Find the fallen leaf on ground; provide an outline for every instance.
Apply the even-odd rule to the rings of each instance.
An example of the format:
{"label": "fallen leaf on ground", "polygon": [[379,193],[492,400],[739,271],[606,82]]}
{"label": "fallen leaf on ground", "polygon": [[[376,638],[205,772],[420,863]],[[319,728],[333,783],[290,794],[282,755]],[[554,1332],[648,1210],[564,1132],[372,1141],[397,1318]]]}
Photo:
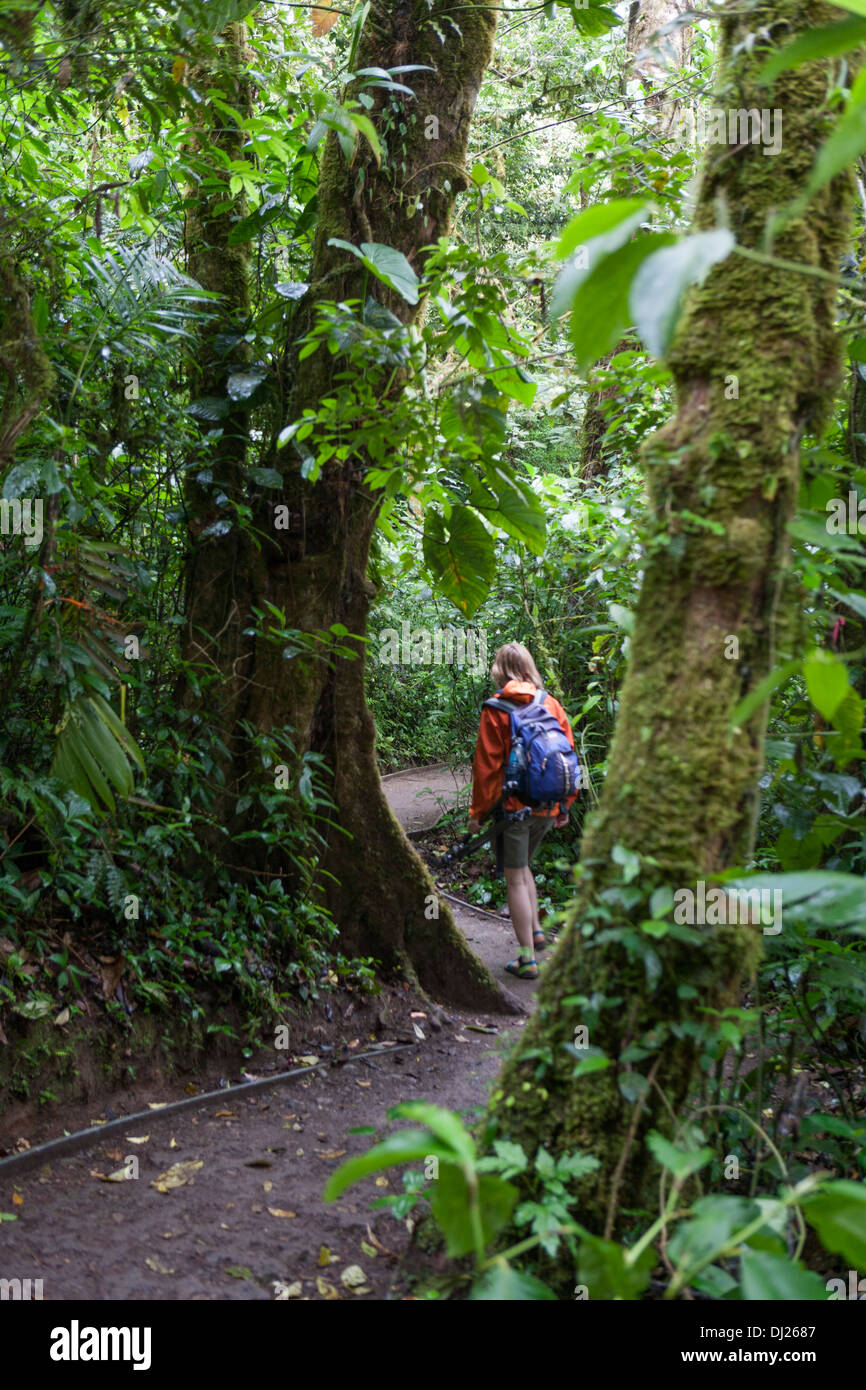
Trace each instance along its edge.
{"label": "fallen leaf on ground", "polygon": [[166,1102],[148,1102],[148,1108],[152,1110],[157,1110],[166,1107],[168,1103]]}
{"label": "fallen leaf on ground", "polygon": [[70,1015],[70,1011],[68,1007],[63,1008],[55,1018],[54,1021],[55,1026],[62,1026],[69,1022]]}
{"label": "fallen leaf on ground", "polygon": [[266,1180],[263,1184],[263,1190],[266,1194],[273,1190],[273,1184],[270,1180]]}
{"label": "fallen leaf on ground", "polygon": [[340,1278],[344,1286],[350,1289],[358,1288],[366,1284],[366,1276],[360,1266],[356,1265],[352,1265],[345,1268],[342,1272]]}
{"label": "fallen leaf on ground", "polygon": [[385,1178],[380,1176],[375,1179],[375,1185],[379,1187],[389,1187],[389,1181]]}
{"label": "fallen leaf on ground", "polygon": [[204,1165],[203,1160],[196,1160],[177,1163],[149,1183],[162,1193],[168,1193],[186,1184],[192,1178],[193,1174],[202,1169]]}
{"label": "fallen leaf on ground", "polygon": [[179,1147],[178,1143],[175,1138],[172,1138],[169,1145],[170,1149],[173,1150]]}
{"label": "fallen leaf on ground", "polygon": [[292,1219],[296,1218],[296,1213],[292,1211],[276,1208],[270,1208],[269,1206],[268,1210],[271,1215],[276,1218]]}
{"label": "fallen leaf on ground", "polygon": [[306,1066],[313,1066],[319,1063],[319,1056],[310,1054],[296,1057],[294,1060],[301,1065]]}
{"label": "fallen leaf on ground", "polygon": [[228,1117],[233,1117],[236,1113],[228,1110],[222,1110],[215,1113],[215,1118]]}
{"label": "fallen leaf on ground", "polygon": [[318,1263],[320,1267],[325,1267],[338,1261],[339,1256],[331,1254],[329,1247],[322,1245],[319,1252]]}
{"label": "fallen leaf on ground", "polygon": [[379,1252],[393,1259],[398,1257],[388,1247],[384,1246],[372,1230],[368,1223],[366,1230],[367,1235],[370,1241]]}
{"label": "fallen leaf on ground", "polygon": [[149,1134],[144,1136],[126,1136],[126,1141],[135,1144],[143,1144],[149,1141],[150,1136]]}
{"label": "fallen leaf on ground", "polygon": [[365,1240],[361,1240],[360,1244],[362,1252],[366,1254],[368,1257],[375,1258],[377,1257],[377,1252],[374,1246]]}
{"label": "fallen leaf on ground", "polygon": [[462,1043],[467,1043],[470,1041],[458,1033],[455,1038],[456,1041]]}
{"label": "fallen leaf on ground", "polygon": [[356,1084],[360,1087],[365,1088],[369,1088],[373,1084],[369,1081],[356,1080]]}
{"label": "fallen leaf on ground", "polygon": [[107,1182],[120,1182],[132,1180],[134,1176],[130,1168],[124,1166],[107,1175],[92,1170],[91,1176],[93,1176]]}
{"label": "fallen leaf on ground", "polygon": [[13,1205],[23,1205],[25,1199],[18,1193],[13,1191],[12,1199]]}
{"label": "fallen leaf on ground", "polygon": [[146,1264],[150,1269],[159,1274],[166,1275],[173,1275],[175,1272],[174,1268],[169,1268],[162,1264],[160,1260],[156,1257],[151,1256],[145,1259]]}
{"label": "fallen leaf on ground", "polygon": [[105,967],[100,973],[104,995],[107,1000],[114,994],[120,982],[125,966],[125,961],[122,956],[117,959],[109,958],[100,958]]}
{"label": "fallen leaf on ground", "polygon": [[271,1285],[274,1290],[274,1296],[276,1301],[284,1301],[302,1297],[303,1290],[301,1281],[296,1281],[288,1285],[275,1280]]}
{"label": "fallen leaf on ground", "polygon": [[237,1279],[252,1280],[254,1277],[251,1270],[245,1266],[232,1266],[226,1268],[225,1272],[229,1275]]}
{"label": "fallen leaf on ground", "polygon": [[336,1300],[340,1298],[339,1292],[334,1285],[330,1283],[320,1276],[316,1280],[316,1286],[318,1291],[322,1297],[328,1300]]}
{"label": "fallen leaf on ground", "polygon": [[334,1159],[342,1156],[346,1154],[348,1150],[342,1149],[334,1149],[336,1150],[320,1151],[317,1152],[317,1156],[324,1159]]}

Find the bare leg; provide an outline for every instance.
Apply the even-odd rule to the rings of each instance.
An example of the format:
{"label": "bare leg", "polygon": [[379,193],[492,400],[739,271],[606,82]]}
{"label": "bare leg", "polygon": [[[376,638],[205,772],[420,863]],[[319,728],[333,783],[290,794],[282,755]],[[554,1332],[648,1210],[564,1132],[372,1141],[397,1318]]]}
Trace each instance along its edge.
{"label": "bare leg", "polygon": [[532,927],[533,931],[537,932],[542,930],[539,915],[536,887],[531,868],[527,867],[524,871],[526,875],[526,885],[531,908],[532,918]]}
{"label": "bare leg", "polygon": [[534,883],[531,897],[528,885],[533,882],[527,868],[504,869],[511,922],[519,945],[532,951],[533,943],[533,912],[537,913],[537,906],[533,907],[534,899]]}

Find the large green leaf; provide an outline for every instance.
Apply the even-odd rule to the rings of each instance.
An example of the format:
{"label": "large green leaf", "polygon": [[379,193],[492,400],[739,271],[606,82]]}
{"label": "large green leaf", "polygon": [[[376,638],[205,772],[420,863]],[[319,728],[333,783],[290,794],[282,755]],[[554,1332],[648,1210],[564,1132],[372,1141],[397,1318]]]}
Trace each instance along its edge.
{"label": "large green leaf", "polygon": [[485,476],[487,491],[480,487],[471,495],[472,504],[494,523],[516,539],[525,542],[535,554],[541,555],[544,550],[546,534],[546,515],[540,500],[526,482],[520,479],[500,460],[488,465]]}
{"label": "large green leaf", "polygon": [[839,173],[852,166],[866,149],[866,73],[861,72],[853,86],[848,106],[836,123],[831,133],[819,152],[804,197],[810,198]]}
{"label": "large green leaf", "polygon": [[831,721],[837,710],[847,695],[849,688],[847,670],[844,663],[834,654],[823,649],[817,649],[804,661],[803,671],[810,700],[825,720]]}
{"label": "large green leaf", "polygon": [[[797,67],[806,62],[845,53],[857,47],[866,40],[866,23],[856,18],[821,26],[800,34],[789,44],[774,54],[761,69],[758,75],[758,82],[765,84],[772,82],[781,72]],[[861,13],[866,14],[866,5]]]}
{"label": "large green leaf", "polygon": [[634,277],[629,296],[629,307],[636,327],[653,356],[663,357],[670,345],[679,316],[684,294],[690,286],[702,283],[711,268],[727,258],[735,244],[735,239],[728,229],[715,229],[687,237],[673,245],[657,251],[643,261]]}
{"label": "large green leaf", "polygon": [[857,15],[866,16],[866,0],[832,0],[832,3],[837,7],[848,11]]}
{"label": "large green leaf", "polygon": [[144,762],[139,748],[108,703],[99,695],[80,695],[68,708],[60,724],[50,773],[90,804],[94,811],[116,811],[115,792],[127,797],[134,789],[130,762],[144,770]]}
{"label": "large green leaf", "polygon": [[328,244],[348,251],[359,259],[369,271],[390,288],[397,292],[410,304],[417,305],[419,297],[418,288],[419,283],[417,275],[404,255],[396,249],[381,243],[362,243],[360,249],[348,242],[338,238],[330,238]]}
{"label": "large green leaf", "polygon": [[373,1173],[395,1166],[434,1157],[446,1164],[454,1159],[453,1151],[432,1138],[427,1130],[413,1129],[401,1131],[390,1136],[364,1153],[348,1159],[332,1174],[324,1190],[324,1201],[334,1201],[348,1186]]}
{"label": "large green leaf", "polygon": [[389,1113],[389,1118],[411,1120],[425,1125],[446,1145],[451,1148],[459,1159],[466,1161],[473,1161],[476,1155],[475,1143],[458,1116],[451,1111],[427,1102],[419,1101],[404,1103],[393,1108]]}
{"label": "large green leaf", "polygon": [[725,890],[738,889],[780,892],[785,922],[790,925],[802,925],[814,929],[853,926],[866,922],[866,881],[862,877],[844,873],[818,870],[780,874],[759,873],[728,880],[724,883]]}
{"label": "large green leaf", "polygon": [[570,11],[574,25],[579,33],[592,37],[597,37],[606,33],[611,29],[623,23],[623,19],[607,6],[582,3],[582,0],[560,0]]}
{"label": "large green leaf", "polygon": [[657,1256],[652,1248],[645,1249],[634,1263],[627,1262],[628,1250],[615,1243],[592,1235],[581,1238],[578,1254],[578,1282],[586,1286],[590,1300],[635,1300],[647,1287]]}
{"label": "large green leaf", "polygon": [[425,562],[442,592],[467,617],[473,616],[487,596],[496,572],[494,544],[490,535],[476,514],[464,505],[453,506],[448,522],[432,508],[426,512],[423,545]]}
{"label": "large green leaf", "polygon": [[687,1150],[676,1146],[654,1129],[647,1134],[647,1144],[657,1161],[677,1177],[684,1178],[703,1167],[714,1157],[714,1151],[707,1147],[696,1150]]}
{"label": "large green leaf", "polygon": [[590,243],[617,228],[621,232],[609,244],[606,250],[611,251],[622,245],[643,217],[647,208],[646,200],[632,199],[620,199],[586,209],[570,221],[562,233],[556,247],[556,254],[560,259],[570,256],[579,245]]}
{"label": "large green leaf", "polygon": [[[429,1197],[434,1217],[445,1238],[447,1254],[453,1259],[474,1251],[475,1245],[469,1203],[469,1189],[465,1173],[452,1163],[440,1164],[439,1175],[432,1187]],[[518,1193],[515,1187],[501,1178],[485,1175],[477,1180],[482,1234],[485,1247],[507,1224],[516,1204]]]}
{"label": "large green leaf", "polygon": [[740,1260],[740,1280],[741,1298],[746,1301],[763,1300],[798,1300],[827,1301],[828,1293],[825,1283],[818,1275],[805,1269],[803,1265],[786,1257],[759,1250],[745,1249]]}
{"label": "large green leaf", "polygon": [[572,307],[577,291],[591,273],[598,269],[607,257],[624,246],[647,215],[647,204],[634,200],[619,200],[582,213],[564,230],[559,247],[568,247],[569,253],[560,250],[559,255],[568,254],[580,247],[582,253],[562,269],[554,286],[550,308],[550,318],[555,319]]}
{"label": "large green leaf", "polygon": [[866,1184],[849,1180],[838,1180],[826,1183],[820,1191],[804,1200],[803,1211],[807,1221],[814,1227],[826,1249],[832,1253],[841,1255],[856,1270],[866,1269]]}
{"label": "large green leaf", "polygon": [[746,1197],[724,1194],[711,1194],[693,1203],[690,1218],[679,1223],[668,1245],[668,1252],[672,1260],[692,1265],[712,1255],[726,1244],[734,1233],[748,1224],[760,1215],[760,1209],[755,1202]]}
{"label": "large green leaf", "polygon": [[549,1288],[533,1275],[514,1270],[505,1259],[500,1259],[473,1287],[468,1298],[473,1301],[487,1300],[496,1301],[557,1301],[556,1296]]}
{"label": "large green leaf", "polygon": [[661,248],[669,246],[674,239],[672,235],[665,233],[642,236],[605,257],[597,267],[589,272],[577,288],[572,304],[571,335],[580,369],[585,371],[602,356],[613,349],[631,323],[629,299],[634,276],[645,259]]}

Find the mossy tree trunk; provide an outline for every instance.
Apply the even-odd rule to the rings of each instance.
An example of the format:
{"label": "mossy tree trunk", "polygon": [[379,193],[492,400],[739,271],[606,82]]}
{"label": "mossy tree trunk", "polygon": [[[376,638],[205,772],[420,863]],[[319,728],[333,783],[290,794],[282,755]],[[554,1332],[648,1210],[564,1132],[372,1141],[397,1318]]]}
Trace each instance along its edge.
{"label": "mossy tree trunk", "polygon": [[[254,523],[262,549],[226,555],[212,588],[207,629],[223,635],[216,659],[230,682],[221,688],[219,722],[234,756],[227,770],[226,799],[253,792],[264,774],[254,754],[244,753],[241,720],[258,732],[290,727],[298,756],[309,750],[321,754],[330,768],[340,830],[332,833],[322,867],[326,897],[341,931],[342,950],[377,957],[387,968],[440,997],[469,1005],[503,1007],[503,992],[465,944],[446,905],[436,900],[435,885],[387,806],[376,765],[374,725],[364,697],[364,642],[345,638],[356,659],[286,662],[281,644],[250,636],[253,609],[272,605],[285,614],[286,629],[327,632],[336,624],[363,638],[374,589],[366,574],[379,500],[363,484],[367,464],[361,449],[345,463],[326,465],[315,484],[304,479],[295,450],[286,447],[267,461],[284,475],[283,493],[254,501]],[[368,142],[359,138],[348,161],[333,132],[326,141],[320,173],[319,216],[309,291],[298,307],[292,329],[296,341],[314,322],[317,302],[359,299],[372,292],[404,323],[416,322],[423,310],[366,278],[357,260],[328,242],[381,243],[401,251],[419,275],[423,273],[424,249],[449,231],[456,194],[468,185],[465,164],[470,121],[493,41],[495,10],[470,2],[452,17],[446,0],[402,0],[396,5],[374,0],[355,59],[356,69],[417,64],[424,69],[406,74],[415,98],[372,89],[376,105],[369,111],[385,150],[379,167]],[[286,421],[295,420],[329,394],[343,363],[323,349],[300,362],[295,355]],[[245,862],[259,869],[278,869],[263,846],[250,842]],[[277,507],[288,507],[289,526],[277,526]],[[249,827],[229,812],[224,820],[229,829]],[[189,610],[196,613],[197,593],[194,581]]]}
{"label": "mossy tree trunk", "polygon": [[[232,710],[244,677],[234,663],[248,610],[235,599],[236,578],[249,562],[250,543],[247,529],[237,525],[232,508],[246,501],[247,485],[244,468],[249,442],[247,411],[242,401],[231,404],[226,414],[209,425],[222,433],[200,467],[190,467],[184,482],[188,543],[185,579],[185,623],[182,635],[182,655],[197,677],[183,679],[178,690],[179,702],[199,717],[206,710],[231,750],[236,732],[222,719],[222,710]],[[242,160],[246,135],[224,112],[205,101],[189,147],[200,179],[188,192],[184,227],[188,271],[204,289],[218,296],[213,317],[201,335],[197,363],[190,382],[193,397],[228,402],[227,381],[230,372],[242,366],[249,352],[242,338],[248,327],[250,299],[248,243],[231,245],[230,234],[245,210],[243,195],[230,196],[230,174],[217,165],[208,150],[216,148],[229,160]],[[226,28],[216,57],[190,74],[190,82],[224,91],[224,101],[243,115],[251,114],[251,91],[246,69],[251,56],[245,41],[245,26],[239,22]]]}
{"label": "mossy tree trunk", "polygon": [[[490,1106],[500,1137],[563,1154],[578,1148],[595,1154],[601,1167],[579,1186],[577,1218],[600,1235],[622,1231],[620,1208],[652,1203],[646,1130],[681,1115],[695,1063],[695,1046],[681,1029],[706,1020],[705,1009],[732,1005],[761,951],[760,925],[700,926],[701,946],[650,938],[662,973],[651,990],[644,965],[613,938],[597,945],[587,925],[606,908],[609,927],[626,929],[646,917],[646,903],[624,903],[621,870],[611,857],[617,845],[646,857],[640,887],[691,888],[714,872],[748,861],[754,840],[767,710],[731,735],[731,712],[773,666],[778,604],[789,563],[787,527],[798,498],[800,438],[821,428],[840,376],[836,331],[836,275],[850,236],[851,183],[843,176],[815,197],[803,217],[789,224],[775,242],[775,256],[818,270],[826,279],[732,255],[691,296],[670,357],[676,388],[676,417],[644,446],[658,544],[649,550],[604,792],[583,840],[580,896],[541,985],[537,1010],[505,1067]],[[830,8],[798,0],[773,0],[723,19],[718,106],[783,110],[783,151],[768,158],[759,146],[707,150],[695,228],[711,228],[722,200],[741,247],[758,248],[768,215],[802,192],[830,124],[825,108],[829,68],[816,62],[779,77],[771,90],[755,82],[768,45],[745,52],[745,32],[770,32],[776,45],[833,17]],[[574,1080],[575,1057],[564,1049],[580,1026],[612,1062],[608,1069]],[[650,1083],[644,1103],[625,1099],[622,1090],[646,1084],[624,1079],[629,1071],[640,1071]],[[647,1049],[639,1061],[622,1058],[632,1044]],[[690,525],[685,512],[711,525]]]}

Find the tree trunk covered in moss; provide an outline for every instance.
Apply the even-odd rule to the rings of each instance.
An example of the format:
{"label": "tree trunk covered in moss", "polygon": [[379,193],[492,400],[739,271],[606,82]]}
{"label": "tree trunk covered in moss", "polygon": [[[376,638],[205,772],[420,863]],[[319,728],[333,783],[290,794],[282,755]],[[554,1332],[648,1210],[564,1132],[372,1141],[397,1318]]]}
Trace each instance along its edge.
{"label": "tree trunk covered in moss", "polygon": [[[787,525],[797,504],[800,436],[820,431],[840,376],[835,277],[850,237],[851,182],[844,176],[816,196],[802,218],[789,224],[775,242],[775,256],[829,273],[830,281],[732,255],[691,295],[669,359],[676,385],[676,415],[644,448],[657,543],[648,554],[604,792],[583,839],[580,895],[541,986],[537,1010],[504,1070],[490,1106],[500,1137],[560,1153],[583,1149],[600,1159],[599,1170],[580,1184],[576,1217],[598,1234],[622,1231],[621,1210],[653,1203],[647,1128],[671,1129],[671,1114],[680,1116],[695,1064],[695,1047],[681,1029],[708,1017],[702,1010],[734,1004],[761,951],[759,925],[702,926],[700,947],[643,937],[656,951],[662,974],[651,991],[643,964],[614,939],[595,941],[606,889],[607,926],[624,929],[647,916],[646,899],[634,905],[615,900],[623,880],[611,854],[617,845],[656,861],[644,866],[640,888],[692,888],[707,875],[747,861],[753,848],[767,709],[731,734],[731,712],[773,666],[778,602],[789,564]],[[719,199],[725,202],[740,246],[758,248],[768,216],[804,190],[817,150],[831,129],[825,108],[829,65],[815,62],[779,77],[772,88],[758,87],[755,76],[769,53],[766,43],[744,52],[744,34],[768,27],[776,44],[832,18],[832,9],[800,0],[775,0],[722,21],[721,85],[715,104],[729,108],[770,107],[784,112],[783,149],[777,157],[766,157],[759,146],[708,149],[695,220],[698,231],[714,226]],[[575,1057],[564,1049],[580,1025],[613,1065],[574,1080]],[[653,1080],[643,1107],[623,1098],[620,1085],[630,1068]],[[635,1043],[648,1049],[640,1060],[623,1061],[620,1054]],[[726,659],[732,636],[739,639],[739,659]],[[690,523],[688,511],[713,527]]]}
{"label": "tree trunk covered in moss", "polygon": [[[322,755],[330,769],[340,828],[331,834],[323,865],[323,885],[346,952],[375,956],[389,970],[456,1004],[503,1006],[502,991],[464,942],[445,903],[436,901],[435,885],[385,802],[376,762],[374,725],[364,695],[364,636],[374,587],[367,578],[368,555],[380,499],[363,485],[367,462],[361,449],[344,463],[327,463],[315,484],[302,477],[300,457],[289,446],[267,461],[284,475],[284,491],[254,501],[254,521],[262,549],[226,555],[208,614],[210,632],[222,632],[218,663],[233,679],[221,692],[220,726],[232,739],[226,798],[255,791],[264,774],[255,754],[244,755],[240,724],[246,719],[255,731],[291,728],[298,756],[309,750]],[[333,132],[326,141],[320,173],[319,214],[310,289],[298,307],[291,330],[296,343],[314,322],[318,302],[358,299],[371,292],[406,324],[418,321],[424,305],[413,306],[365,274],[357,260],[328,241],[378,242],[400,250],[421,276],[425,248],[450,230],[455,195],[469,183],[465,165],[470,122],[482,77],[492,51],[495,11],[470,2],[452,16],[446,0],[404,0],[396,5],[374,0],[355,59],[356,69],[418,64],[427,69],[405,75],[415,98],[369,88],[376,104],[369,112],[383,143],[381,168],[365,138],[359,138],[348,161]],[[342,624],[355,659],[285,661],[285,642],[251,637],[252,608],[281,610],[288,630],[326,633]],[[300,362],[295,354],[286,420],[294,421],[329,395],[344,364],[324,347]],[[247,863],[259,869],[279,867],[263,845],[250,842]],[[276,506],[288,507],[290,525],[278,527]],[[247,829],[246,819],[227,814],[228,829]]]}
{"label": "tree trunk covered in moss", "polygon": [[[248,564],[250,543],[247,531],[237,525],[231,507],[246,500],[245,464],[248,445],[247,411],[241,401],[208,427],[221,429],[221,436],[201,467],[187,471],[184,487],[189,545],[185,578],[186,600],[181,655],[196,671],[196,677],[180,686],[181,703],[194,710],[205,708],[230,748],[234,731],[221,718],[222,707],[233,708],[243,676],[233,663],[248,615],[246,605],[235,600],[236,575]],[[226,401],[228,372],[242,366],[248,352],[243,341],[250,312],[248,243],[230,244],[230,233],[245,210],[243,195],[230,196],[230,173],[217,167],[208,149],[217,148],[230,160],[242,160],[246,135],[222,110],[205,101],[191,144],[191,155],[199,160],[199,182],[189,191],[184,227],[188,270],[204,289],[218,295],[214,316],[202,335],[191,385],[192,397]],[[251,56],[245,42],[245,26],[239,23],[226,27],[219,51],[222,61],[191,72],[189,82],[223,91],[224,101],[245,116],[251,114],[250,82],[245,69]]]}
{"label": "tree trunk covered in moss", "polygon": [[587,384],[587,395],[580,435],[580,452],[579,475],[586,482],[608,475],[610,463],[606,442],[609,423],[607,404],[617,397],[619,389],[617,381],[599,382],[599,374],[609,372],[612,359],[620,353],[633,350],[635,345],[630,338],[621,341],[612,352],[599,360],[589,377]]}
{"label": "tree trunk covered in moss", "polygon": [[16,443],[42,409],[53,387],[54,375],[33,322],[30,311],[30,298],[11,256],[3,254],[0,258],[0,379],[3,383],[0,393],[0,470],[5,470],[13,460]]}

